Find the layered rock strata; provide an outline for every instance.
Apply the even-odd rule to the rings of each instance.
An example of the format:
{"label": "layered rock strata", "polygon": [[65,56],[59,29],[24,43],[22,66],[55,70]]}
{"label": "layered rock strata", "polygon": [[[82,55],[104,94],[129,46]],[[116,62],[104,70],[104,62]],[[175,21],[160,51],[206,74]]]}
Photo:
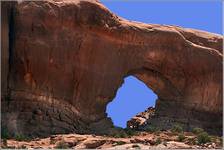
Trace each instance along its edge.
{"label": "layered rock strata", "polygon": [[155,124],[165,129],[170,127],[175,122],[182,123],[187,131],[196,126],[201,127],[212,133],[222,133],[222,62],[223,56],[222,52],[223,36],[202,31],[166,25],[148,24],[125,20],[112,13],[98,1],[90,0],[52,0],[47,1],[26,1],[14,4],[7,2],[2,2],[2,84],[1,106],[2,110],[2,126],[13,134],[42,135],[72,132],[97,132],[111,127],[112,123],[105,112],[107,104],[114,98],[118,88],[122,85],[124,77],[132,75],[141,80],[159,96],[155,109],[155,118],[147,120],[149,124]]}

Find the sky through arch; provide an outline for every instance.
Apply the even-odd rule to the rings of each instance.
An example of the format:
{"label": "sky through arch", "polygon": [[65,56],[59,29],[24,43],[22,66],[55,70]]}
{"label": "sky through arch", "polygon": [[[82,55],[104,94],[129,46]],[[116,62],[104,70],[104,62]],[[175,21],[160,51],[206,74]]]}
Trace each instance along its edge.
{"label": "sky through arch", "polygon": [[126,126],[126,122],[131,118],[136,115],[136,114],[145,110],[150,106],[155,106],[156,98],[157,100],[157,95],[141,81],[135,77],[133,76],[129,76],[124,79],[124,81],[123,85],[119,88],[115,97],[112,102],[107,105],[107,111],[108,115],[112,118],[114,125],[117,126],[125,128]]}

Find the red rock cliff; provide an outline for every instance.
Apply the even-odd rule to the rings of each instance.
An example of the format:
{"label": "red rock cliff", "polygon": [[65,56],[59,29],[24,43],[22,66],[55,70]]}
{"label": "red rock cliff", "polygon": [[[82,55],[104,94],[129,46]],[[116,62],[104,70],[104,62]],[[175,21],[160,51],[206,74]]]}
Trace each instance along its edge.
{"label": "red rock cliff", "polygon": [[[9,77],[7,81],[3,80],[4,86],[2,100],[2,125],[13,133],[20,133],[34,135],[42,135],[67,132],[85,132],[96,131],[99,126],[109,128],[111,121],[106,119],[106,105],[113,99],[125,76],[134,75],[145,83],[158,95],[155,113],[156,117],[148,122],[168,129],[175,122],[182,123],[188,131],[194,127],[202,127],[213,133],[222,133],[222,127],[222,45],[223,37],[218,35],[207,32],[167,25],[147,24],[129,21],[119,17],[112,13],[99,2],[92,0],[82,0],[66,1],[58,0],[50,1],[23,2],[16,5],[14,9],[13,25],[11,29],[15,35],[11,52],[7,57],[7,41],[3,50],[6,54],[4,58],[4,74]],[[10,69],[6,66],[10,63]],[[9,22],[5,20],[4,24]]]}

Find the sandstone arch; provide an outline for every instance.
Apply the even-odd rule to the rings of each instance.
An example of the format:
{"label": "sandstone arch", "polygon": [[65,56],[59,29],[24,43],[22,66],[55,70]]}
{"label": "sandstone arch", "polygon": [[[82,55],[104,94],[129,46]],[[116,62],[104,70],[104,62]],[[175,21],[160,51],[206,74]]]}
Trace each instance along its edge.
{"label": "sandstone arch", "polygon": [[[181,28],[175,26],[148,24],[128,21],[115,15],[98,2],[90,0],[78,0],[76,1],[53,1],[23,2],[13,6],[15,36],[12,54],[8,55],[8,48],[3,48],[6,55],[2,56],[5,64],[10,63],[12,68],[8,71],[7,67],[3,70],[5,73],[2,78],[7,80],[3,80],[2,85],[4,85],[2,99],[2,123],[13,132],[36,135],[69,132],[89,132],[96,129],[99,125],[103,125],[105,129],[111,127],[111,122],[106,117],[105,111],[107,103],[115,96],[116,91],[123,81],[124,77],[131,74],[136,76],[154,90],[159,95],[159,101],[156,106],[156,118],[148,122],[158,124],[163,128],[167,128],[174,122],[182,122],[187,130],[195,126],[202,127],[213,133],[222,133],[222,61],[223,57],[222,50],[222,36],[202,31]],[[9,23],[6,18],[3,22]],[[7,56],[11,57],[10,62]],[[14,126],[9,126],[13,122]],[[5,1],[4,5],[9,4]]]}

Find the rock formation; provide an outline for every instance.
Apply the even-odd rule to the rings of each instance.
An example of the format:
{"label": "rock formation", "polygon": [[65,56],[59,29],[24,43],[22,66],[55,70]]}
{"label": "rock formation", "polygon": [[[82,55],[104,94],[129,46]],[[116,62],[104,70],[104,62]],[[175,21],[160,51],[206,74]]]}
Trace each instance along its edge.
{"label": "rock formation", "polygon": [[153,118],[155,114],[155,108],[153,107],[149,107],[148,109],[143,112],[138,113],[137,115],[133,117],[128,121],[127,122],[127,128],[138,130],[144,130],[144,127],[145,129],[148,125],[147,120],[151,120],[151,118]]}
{"label": "rock formation", "polygon": [[141,80],[158,95],[154,118],[148,120],[148,124],[155,124],[165,129],[170,127],[175,122],[183,124],[186,130],[196,127],[201,127],[212,133],[218,134],[222,133],[222,62],[223,56],[222,52],[223,36],[197,30],[183,28],[175,26],[140,23],[126,20],[115,15],[96,0],[49,0],[47,1],[26,1],[15,4],[8,2],[2,2],[2,89],[1,103],[2,113],[2,127],[14,134],[39,135],[74,132],[98,132],[111,127],[112,123],[105,112],[106,106],[115,96],[117,89],[122,85],[124,77],[132,75]]}
{"label": "rock formation", "polygon": [[222,138],[214,137],[210,143],[202,144],[197,144],[197,136],[189,132],[185,132],[185,140],[180,142],[175,134],[169,131],[165,131],[160,133],[153,133],[145,132],[137,133],[131,137],[119,138],[104,136],[93,135],[83,134],[84,135],[76,134],[63,134],[51,135],[46,138],[36,138],[32,140],[21,140],[19,141],[14,139],[10,139],[6,141],[1,141],[0,148],[7,149],[108,149],[149,149],[222,149]]}

